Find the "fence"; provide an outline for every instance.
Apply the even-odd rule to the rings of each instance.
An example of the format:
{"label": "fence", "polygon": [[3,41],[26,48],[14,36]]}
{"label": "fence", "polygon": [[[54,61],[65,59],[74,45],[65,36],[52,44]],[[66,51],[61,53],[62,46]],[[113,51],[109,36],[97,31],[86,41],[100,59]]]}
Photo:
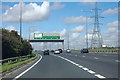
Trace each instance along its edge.
{"label": "fence", "polygon": [[7,58],[7,59],[0,60],[0,63],[5,63],[6,62],[10,63],[15,60],[17,61],[19,58],[21,60],[23,58],[29,58],[34,57],[33,53],[32,55],[23,56],[11,58]]}
{"label": "fence", "polygon": [[115,53],[120,53],[120,50],[108,50],[110,49],[102,50],[91,50],[93,49],[89,50],[89,52],[98,52],[96,53],[102,52]]}

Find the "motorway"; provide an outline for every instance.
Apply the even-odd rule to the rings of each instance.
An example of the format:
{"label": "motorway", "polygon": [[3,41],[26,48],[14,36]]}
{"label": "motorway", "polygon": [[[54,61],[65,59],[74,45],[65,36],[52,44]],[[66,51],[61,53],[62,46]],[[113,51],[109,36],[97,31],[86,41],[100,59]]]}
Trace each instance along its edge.
{"label": "motorway", "polygon": [[50,55],[44,55],[41,53],[37,53],[41,56],[40,57],[37,61],[32,64],[30,64],[14,73],[13,74],[6,77],[7,78],[118,78],[118,64],[120,61],[118,59],[118,54],[116,53],[84,53],[86,54],[78,53],[65,53],[65,52],[63,53],[54,55],[53,53],[50,53]]}

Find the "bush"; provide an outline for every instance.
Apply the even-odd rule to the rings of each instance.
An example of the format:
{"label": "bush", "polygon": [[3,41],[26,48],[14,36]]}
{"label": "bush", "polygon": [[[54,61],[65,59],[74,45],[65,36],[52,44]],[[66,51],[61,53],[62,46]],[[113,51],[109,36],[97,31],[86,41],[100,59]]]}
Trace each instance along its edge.
{"label": "bush", "polygon": [[3,59],[8,58],[21,56],[25,55],[32,54],[32,49],[33,51],[31,44],[27,41],[22,39],[24,38],[21,38],[21,43],[20,41],[20,37],[17,32],[18,31],[13,31],[9,32],[8,30],[2,29],[2,57]]}

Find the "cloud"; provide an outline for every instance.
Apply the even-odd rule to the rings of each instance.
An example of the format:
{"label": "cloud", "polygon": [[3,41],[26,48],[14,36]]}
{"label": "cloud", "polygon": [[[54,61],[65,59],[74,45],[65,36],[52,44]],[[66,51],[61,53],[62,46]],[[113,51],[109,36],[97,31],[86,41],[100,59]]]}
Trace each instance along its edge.
{"label": "cloud", "polygon": [[[85,24],[86,22],[86,17],[80,16],[78,17],[69,17],[65,18],[64,22],[67,24],[71,24],[76,23]],[[92,22],[93,20],[94,19],[88,18],[88,23]]]}
{"label": "cloud", "polygon": [[17,28],[16,30],[14,26],[9,26],[4,29],[11,31],[13,30],[17,31]]}
{"label": "cloud", "polygon": [[6,30],[11,31],[13,30],[18,32],[18,35],[20,35],[20,31],[18,30],[13,26],[9,26],[5,28]]}
{"label": "cloud", "polygon": [[118,27],[118,21],[114,21],[114,22],[106,24],[106,26],[111,27]]}
{"label": "cloud", "polygon": [[40,31],[35,31],[32,33],[30,33],[30,39],[34,39],[34,33],[40,33]]}
{"label": "cloud", "polygon": [[83,2],[96,2],[98,0],[83,0]]}
{"label": "cloud", "polygon": [[80,32],[84,30],[84,26],[78,26],[74,28],[70,31],[73,32]]}
{"label": "cloud", "polygon": [[109,28],[108,29],[108,30],[103,32],[104,35],[101,36],[103,36],[103,40],[104,44],[106,44],[108,46],[117,46],[118,42],[118,29],[115,27],[111,27]]}
{"label": "cloud", "polygon": [[67,31],[68,30],[64,29],[60,32],[61,36],[65,36],[67,32]]}
{"label": "cloud", "polygon": [[65,5],[64,4],[60,4],[60,2],[54,2],[52,6],[51,7],[52,10],[60,9],[65,7]]}
{"label": "cloud", "polygon": [[33,27],[29,27],[29,31],[31,32],[36,31],[36,28],[41,28],[41,26],[31,26]]}
{"label": "cloud", "polygon": [[83,4],[89,6],[95,6],[95,4],[96,0],[83,0]]}
{"label": "cloud", "polygon": [[109,9],[105,11],[102,13],[100,14],[103,15],[112,15],[118,13],[118,8],[113,8],[115,9]]}
{"label": "cloud", "polygon": [[[88,35],[88,39],[90,39],[91,41],[92,37],[93,34],[88,34],[87,37]],[[85,37],[86,39],[86,34]]]}
{"label": "cloud", "polygon": [[72,40],[78,38],[79,38],[80,34],[81,33],[72,33],[72,37],[71,38]]}
{"label": "cloud", "polygon": [[[22,13],[22,18],[23,20],[21,21],[25,22],[29,22],[42,21],[48,19],[49,15],[50,15],[49,2],[44,1],[41,6],[36,4],[36,3],[25,4],[24,2],[22,5],[22,10],[23,8]],[[16,4],[12,7],[11,7],[7,10],[6,11],[2,16],[4,22],[19,22],[20,18],[19,20],[20,12],[20,3],[18,4]]]}

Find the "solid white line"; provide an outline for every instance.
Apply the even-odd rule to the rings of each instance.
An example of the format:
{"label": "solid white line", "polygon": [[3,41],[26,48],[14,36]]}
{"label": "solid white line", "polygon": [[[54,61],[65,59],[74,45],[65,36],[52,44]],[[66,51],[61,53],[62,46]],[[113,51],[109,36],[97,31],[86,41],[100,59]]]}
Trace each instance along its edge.
{"label": "solid white line", "polygon": [[94,71],[90,70],[87,68],[83,66],[81,66],[81,65],[74,62],[68,59],[61,56],[56,55],[52,54],[54,56],[56,56],[65,60],[71,63],[84,70],[91,74],[92,74],[97,77],[100,78],[107,78],[99,74],[96,74]]}
{"label": "solid white line", "polygon": [[34,64],[26,70],[14,78],[13,80],[15,80],[19,78],[31,69],[41,61],[42,57],[43,56],[39,55],[41,56],[39,60]]}

